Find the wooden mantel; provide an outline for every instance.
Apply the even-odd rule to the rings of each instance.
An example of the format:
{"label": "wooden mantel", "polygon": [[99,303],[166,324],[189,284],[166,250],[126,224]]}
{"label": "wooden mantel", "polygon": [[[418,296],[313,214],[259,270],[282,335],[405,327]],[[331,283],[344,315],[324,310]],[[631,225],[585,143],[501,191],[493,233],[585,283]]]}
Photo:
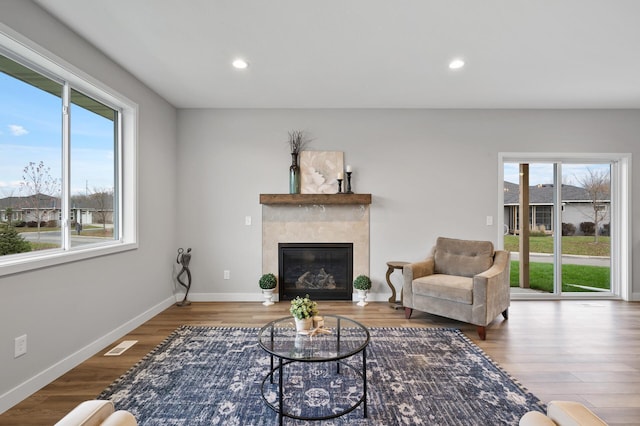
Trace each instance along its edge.
{"label": "wooden mantel", "polygon": [[352,194],[341,193],[337,194],[260,194],[260,204],[279,205],[336,205],[371,204],[371,194]]}

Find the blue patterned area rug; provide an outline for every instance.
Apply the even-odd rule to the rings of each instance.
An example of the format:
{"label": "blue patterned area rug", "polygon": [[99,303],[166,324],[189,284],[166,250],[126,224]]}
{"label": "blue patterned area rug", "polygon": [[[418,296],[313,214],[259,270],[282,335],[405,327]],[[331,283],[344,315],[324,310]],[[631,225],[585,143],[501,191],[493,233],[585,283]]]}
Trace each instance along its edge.
{"label": "blue patterned area rug", "polygon": [[[545,406],[487,357],[480,348],[455,329],[412,328],[371,328],[371,341],[367,349],[368,418],[363,418],[362,406],[337,419],[312,422],[284,418],[284,425],[517,425],[521,416],[529,410],[545,411]],[[268,407],[261,396],[261,385],[270,368],[270,357],[257,344],[258,328],[241,328],[182,326],[129,371],[99,395],[98,399],[111,399],[117,408],[131,411],[142,425],[277,425],[277,414]],[[334,366],[321,363],[294,363],[288,365],[284,377],[286,384],[285,407],[305,413],[349,403],[362,397],[361,383],[349,368],[343,368],[337,379]],[[267,379],[265,393],[268,400],[274,401],[277,389]],[[356,356],[354,362],[361,362],[361,357]]]}

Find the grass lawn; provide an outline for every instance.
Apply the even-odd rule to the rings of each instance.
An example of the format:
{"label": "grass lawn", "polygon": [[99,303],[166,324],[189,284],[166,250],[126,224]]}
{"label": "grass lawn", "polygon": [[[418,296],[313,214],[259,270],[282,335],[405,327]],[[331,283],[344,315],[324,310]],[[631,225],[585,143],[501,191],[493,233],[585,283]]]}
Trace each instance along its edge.
{"label": "grass lawn", "polygon": [[31,246],[32,251],[43,250],[51,249],[60,248],[60,244],[50,243],[32,242],[28,242]]}
{"label": "grass lawn", "polygon": [[[113,237],[113,228],[111,227],[105,229],[102,225],[84,225],[82,230],[81,235],[84,235],[96,237]],[[22,227],[20,228],[14,228],[20,233],[34,233],[39,231],[36,227],[31,228],[27,227]],[[59,227],[41,227],[39,232],[46,232],[59,231],[62,229]],[[76,234],[75,228],[72,231],[72,235]]]}
{"label": "grass lawn", "polygon": [[[594,236],[562,236],[562,253],[567,254],[593,256],[610,256],[610,237],[600,236],[598,243],[594,243]],[[535,253],[553,253],[553,238],[550,234],[549,236],[532,236],[529,238],[530,252]],[[504,235],[504,245],[506,250],[514,252],[519,252],[519,236],[511,235]]]}
{"label": "grass lawn", "polygon": [[[112,238],[113,236],[113,228],[108,228],[104,229],[103,226],[87,225],[82,229],[81,235],[86,236]],[[30,242],[32,251],[60,248],[60,244],[52,243],[34,242]],[[23,227],[21,228],[16,228],[19,233],[33,233],[38,231],[37,227],[31,228]],[[60,227],[53,228],[51,227],[41,227],[40,232],[60,231]],[[75,230],[73,230],[72,235],[76,234]]]}
{"label": "grass lawn", "polygon": [[[574,284],[605,289],[610,289],[610,268],[598,266],[572,265],[567,264],[562,266],[562,292],[571,292],[590,291],[585,289],[575,287],[567,284]],[[553,292],[553,264],[549,263],[536,263],[530,263],[530,288],[540,290],[547,292]],[[511,261],[510,279],[511,287],[519,287],[519,261]]]}

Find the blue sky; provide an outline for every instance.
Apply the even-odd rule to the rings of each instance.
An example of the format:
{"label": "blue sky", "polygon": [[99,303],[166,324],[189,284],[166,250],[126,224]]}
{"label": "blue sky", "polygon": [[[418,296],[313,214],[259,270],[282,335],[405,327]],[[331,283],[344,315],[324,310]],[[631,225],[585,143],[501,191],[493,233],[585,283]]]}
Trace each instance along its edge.
{"label": "blue sky", "polygon": [[[563,176],[562,181],[565,184],[580,186],[579,180],[584,177],[588,170],[597,171],[602,170],[606,172],[611,168],[609,164],[596,163],[592,164],[568,164],[562,163],[562,172]],[[530,163],[529,168],[529,177],[530,185],[547,184],[553,183],[553,163]],[[505,163],[504,168],[504,180],[510,182],[519,184],[519,163]]]}
{"label": "blue sky", "polygon": [[[62,135],[61,100],[57,97],[0,72],[0,197],[25,195],[20,193],[20,183],[22,179],[24,167],[30,162],[38,163],[42,161],[51,169],[51,177],[61,180]],[[91,192],[95,188],[104,189],[113,187],[113,122],[83,108],[73,105],[71,111],[71,194],[85,193],[87,186]]]}

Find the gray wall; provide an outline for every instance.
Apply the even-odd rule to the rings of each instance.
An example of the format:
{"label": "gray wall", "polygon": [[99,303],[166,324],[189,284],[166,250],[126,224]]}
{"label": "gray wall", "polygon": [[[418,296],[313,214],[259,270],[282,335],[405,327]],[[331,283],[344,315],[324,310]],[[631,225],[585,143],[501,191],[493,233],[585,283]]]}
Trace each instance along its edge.
{"label": "gray wall", "polygon": [[[504,110],[233,110],[180,110],[178,116],[180,186],[178,215],[181,222],[181,239],[194,248],[193,273],[195,277],[192,292],[202,300],[260,300],[257,280],[261,272],[261,207],[258,200],[260,193],[287,193],[290,158],[286,142],[288,130],[305,129],[315,137],[310,149],[344,151],[345,163],[354,166],[353,185],[356,192],[372,194],[371,219],[371,276],[378,301],[390,296],[384,278],[389,260],[417,260],[425,257],[437,235],[498,241],[497,218],[504,211],[498,205],[498,152],[505,152],[632,152],[636,169],[640,151],[640,111]],[[635,271],[640,264],[639,231],[636,227],[633,237]],[[633,198],[633,217],[638,218],[640,197]],[[633,188],[640,188],[640,173],[634,175]],[[231,280],[222,280],[224,269],[231,271]],[[494,226],[486,226],[487,215],[494,216]],[[252,226],[244,225],[245,216],[252,216]],[[640,285],[637,281],[633,292],[640,293]]]}
{"label": "gray wall", "polygon": [[[176,111],[173,107],[30,2],[16,1],[0,1],[0,16],[3,23],[137,103],[139,107],[139,249],[122,253],[0,278],[0,413],[18,396],[66,368],[86,355],[83,350],[110,333],[121,334],[154,311],[165,307],[172,297],[176,242]],[[14,360],[14,338],[23,334],[28,335],[28,354]]]}

